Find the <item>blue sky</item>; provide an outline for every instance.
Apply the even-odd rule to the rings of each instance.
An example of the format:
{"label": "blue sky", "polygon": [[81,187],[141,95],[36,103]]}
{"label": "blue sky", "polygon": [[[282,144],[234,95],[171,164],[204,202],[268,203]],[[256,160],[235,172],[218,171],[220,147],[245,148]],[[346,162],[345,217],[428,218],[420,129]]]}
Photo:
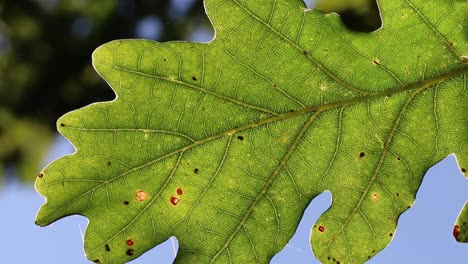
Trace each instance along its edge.
{"label": "blue sky", "polygon": [[[468,244],[456,243],[452,236],[452,229],[459,212],[468,198],[468,182],[462,175],[456,164],[455,156],[450,156],[429,170],[417,195],[417,199],[413,207],[402,215],[399,222],[397,231],[391,244],[368,263],[459,263],[461,259],[468,259]],[[40,228],[34,224],[35,215],[44,198],[38,195],[32,187],[9,181],[0,188],[0,233],[2,237],[0,244],[4,250],[1,263],[43,263],[52,264],[67,263],[71,264],[88,263],[84,255],[82,234],[86,227],[87,221],[84,217],[74,216],[62,219],[45,228]],[[282,251],[272,259],[271,263],[278,264],[294,263],[298,264],[313,263],[319,263],[314,257],[309,245],[309,239],[310,229],[318,218],[330,205],[331,197],[330,193],[323,193],[310,203],[295,235]],[[174,256],[174,250],[177,246],[177,240],[169,240],[131,263],[156,263],[163,264],[172,263]],[[69,144],[67,140],[58,136],[46,163],[64,154],[73,152],[73,148]]]}

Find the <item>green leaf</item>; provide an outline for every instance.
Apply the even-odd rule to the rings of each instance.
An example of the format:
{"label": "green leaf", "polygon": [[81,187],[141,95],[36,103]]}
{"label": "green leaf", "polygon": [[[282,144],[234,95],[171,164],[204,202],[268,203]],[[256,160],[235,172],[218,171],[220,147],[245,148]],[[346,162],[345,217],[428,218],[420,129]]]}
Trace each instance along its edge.
{"label": "green leaf", "polygon": [[139,40],[114,41],[98,48],[93,55],[93,65],[118,95],[114,101],[93,104],[65,115],[58,122],[59,131],[76,146],[77,152],[57,160],[44,169],[37,181],[36,189],[48,199],[37,214],[37,224],[44,226],[66,215],[81,214],[90,220],[85,237],[85,253],[90,260],[101,263],[123,263],[135,258],[174,235],[179,239],[179,249],[175,263],[265,263],[286,244],[293,234],[305,208],[314,197],[328,189],[334,198],[331,208],[322,215],[312,230],[312,248],[321,262],[362,263],[382,249],[391,241],[399,215],[412,205],[423,176],[429,167],[453,152],[462,168],[468,168],[468,65],[468,2],[462,0],[450,1],[420,0],[379,1],[384,27],[373,33],[353,33],[344,28],[338,16],[305,9],[303,1],[205,0],[206,10],[216,30],[216,38],[209,43],[158,42]]}

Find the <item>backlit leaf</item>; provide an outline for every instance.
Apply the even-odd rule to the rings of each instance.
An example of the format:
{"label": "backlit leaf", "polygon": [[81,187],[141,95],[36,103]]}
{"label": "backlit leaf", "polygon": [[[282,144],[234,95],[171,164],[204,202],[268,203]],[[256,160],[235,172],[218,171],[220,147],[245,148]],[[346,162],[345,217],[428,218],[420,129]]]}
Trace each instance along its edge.
{"label": "backlit leaf", "polygon": [[379,0],[383,27],[372,33],[353,33],[345,28],[337,15],[306,9],[302,0],[205,0],[206,11],[216,30],[216,38],[209,43],[159,42],[140,40],[113,41],[98,48],[93,55],[94,66],[117,94],[116,101],[93,104],[67,114],[58,120],[58,130],[76,146],[77,152],[57,160],[44,169],[37,181],[36,189],[48,199],[38,213],[37,224],[43,226],[70,214],[82,214],[90,220],[85,237],[85,252],[90,260],[101,263],[122,263],[132,260],[172,236],[178,237],[179,247],[176,263],[267,263],[288,241],[293,234],[305,208],[314,197],[326,190],[332,193],[333,203],[312,228],[311,245],[320,262],[362,263],[382,249],[391,241],[399,215],[411,207],[423,176],[428,168],[451,153],[455,153],[461,168],[468,168],[468,28],[468,2],[463,0]]}

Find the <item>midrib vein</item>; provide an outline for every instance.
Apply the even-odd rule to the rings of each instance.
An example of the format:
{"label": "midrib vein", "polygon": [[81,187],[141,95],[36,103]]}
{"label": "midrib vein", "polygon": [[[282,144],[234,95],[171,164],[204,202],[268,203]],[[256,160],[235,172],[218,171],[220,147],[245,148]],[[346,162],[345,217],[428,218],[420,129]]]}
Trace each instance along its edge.
{"label": "midrib vein", "polygon": [[[131,173],[161,161],[172,156],[189,150],[196,147],[223,137],[226,136],[230,136],[238,132],[268,124],[281,121],[298,116],[311,113],[316,112],[312,117],[314,117],[320,113],[334,108],[353,105],[368,101],[409,91],[418,89],[422,90],[430,86],[468,73],[468,66],[465,66],[453,71],[423,80],[404,86],[394,88],[384,91],[346,100],[320,105],[306,107],[302,109],[277,115],[269,118],[264,119],[231,129],[194,142],[193,143],[158,157],[148,162],[135,167],[103,182],[89,190],[72,199],[68,204],[72,203],[78,199],[94,191]],[[139,213],[137,218],[134,218],[129,221],[134,223],[138,217],[143,215]],[[269,187],[271,183],[267,183],[264,187]],[[308,126],[306,125],[302,128],[305,131]],[[67,129],[67,127],[63,127],[62,129]],[[298,136],[296,140],[301,139]],[[57,209],[54,213],[56,212],[61,209]],[[301,129],[300,134],[303,133]],[[293,147],[289,149],[292,151]],[[45,222],[49,222],[49,219]]]}
{"label": "midrib vein", "polygon": [[[468,66],[463,67],[458,69],[444,74],[419,81],[405,86],[393,88],[388,90],[364,96],[326,104],[314,106],[309,106],[302,109],[277,115],[269,118],[264,119],[231,129],[194,142],[184,147],[175,150],[171,152],[158,157],[148,162],[135,167],[116,176],[98,185],[75,198],[79,198],[105,185],[131,173],[177,154],[220,138],[227,135],[231,135],[241,131],[268,124],[284,120],[316,111],[320,111],[321,112],[339,107],[357,104],[371,100],[393,95],[415,89],[426,88],[430,86],[449,79],[454,78],[463,74],[468,73]],[[62,129],[67,129],[67,127],[63,127]]]}
{"label": "midrib vein", "polygon": [[[221,255],[241,229],[249,218],[253,211],[265,194],[275,179],[286,164],[289,158],[293,153],[305,133],[313,122],[320,114],[323,111],[342,106],[346,106],[346,104],[329,108],[320,108],[309,111],[305,113],[315,112],[309,119],[297,135],[293,143],[266,183],[261,191],[249,208],[241,221],[234,231],[229,237],[219,251],[212,257],[211,264]],[[357,205],[351,214],[348,219],[359,209],[366,195],[375,181],[382,165],[387,151],[402,117],[409,104],[415,96],[432,85],[447,79],[440,79],[440,75],[436,77],[432,78],[403,87],[392,89],[396,92],[390,94],[376,93],[381,95],[374,97],[367,99],[370,100],[385,96],[407,91],[417,89],[410,97],[405,104],[399,114],[389,137],[384,146],[384,151],[371,179]],[[347,221],[337,233],[341,232],[341,230],[350,221]],[[468,67],[464,67],[462,73],[468,71]],[[414,87],[416,83],[421,83],[421,86]]]}

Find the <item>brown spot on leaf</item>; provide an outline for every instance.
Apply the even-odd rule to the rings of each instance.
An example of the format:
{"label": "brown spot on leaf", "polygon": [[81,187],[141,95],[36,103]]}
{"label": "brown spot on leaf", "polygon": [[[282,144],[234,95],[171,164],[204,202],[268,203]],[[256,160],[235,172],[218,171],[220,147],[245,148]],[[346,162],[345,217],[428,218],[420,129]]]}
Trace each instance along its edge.
{"label": "brown spot on leaf", "polygon": [[460,57],[462,58],[462,63],[467,64],[468,64],[468,56],[464,56]]}
{"label": "brown spot on leaf", "polygon": [[399,161],[402,159],[398,156],[396,159]]}
{"label": "brown spot on leaf", "polygon": [[379,65],[380,65],[380,61],[378,59],[374,59],[372,62],[374,63],[372,64]]}
{"label": "brown spot on leaf", "polygon": [[375,192],[372,196],[372,199],[373,201],[377,201],[379,199],[379,195],[376,193]]}
{"label": "brown spot on leaf", "polygon": [[321,225],[318,227],[318,231],[323,233],[325,231],[325,227]]}
{"label": "brown spot on leaf", "polygon": [[178,195],[182,195],[183,194],[183,190],[181,188],[177,188],[176,192],[177,194]]}
{"label": "brown spot on leaf", "polygon": [[42,173],[41,172],[38,176],[39,178],[43,178],[44,174]]}
{"label": "brown spot on leaf", "polygon": [[61,128],[62,127],[65,127],[65,124],[64,123],[60,123]]}
{"label": "brown spot on leaf", "polygon": [[393,233],[389,233],[389,236],[392,237],[393,235]]}
{"label": "brown spot on leaf", "polygon": [[461,168],[461,171],[464,173],[466,173],[466,169],[465,168]]}
{"label": "brown spot on leaf", "polygon": [[125,205],[129,205],[129,201],[124,201],[123,204]]}
{"label": "brown spot on leaf", "polygon": [[136,200],[141,202],[146,200],[148,197],[148,193],[144,192],[146,191],[140,190],[136,192],[135,198]]}
{"label": "brown spot on leaf", "polygon": [[365,155],[364,151],[363,153],[362,151],[359,155],[360,158],[364,157]]}
{"label": "brown spot on leaf", "polygon": [[110,251],[111,250],[109,244],[106,244],[105,247],[106,251]]}
{"label": "brown spot on leaf", "polygon": [[99,259],[94,259],[96,260],[93,260],[94,263],[101,263]]}
{"label": "brown spot on leaf", "polygon": [[199,173],[199,169],[197,168],[195,168],[194,171],[195,174],[198,174]]}
{"label": "brown spot on leaf", "polygon": [[245,138],[244,137],[240,135],[236,138],[241,141]]}
{"label": "brown spot on leaf", "polygon": [[175,197],[171,197],[170,200],[171,204],[175,206],[179,203],[180,200],[179,199]]}
{"label": "brown spot on leaf", "polygon": [[128,239],[127,241],[126,239],[126,244],[129,246],[133,246],[134,245],[134,241],[132,239]]}
{"label": "brown spot on leaf", "polygon": [[197,81],[197,79],[194,75],[192,78],[193,81]]}
{"label": "brown spot on leaf", "polygon": [[460,232],[460,227],[459,225],[455,225],[453,229],[453,235],[455,239],[455,240],[459,242],[460,241],[458,237]]}

